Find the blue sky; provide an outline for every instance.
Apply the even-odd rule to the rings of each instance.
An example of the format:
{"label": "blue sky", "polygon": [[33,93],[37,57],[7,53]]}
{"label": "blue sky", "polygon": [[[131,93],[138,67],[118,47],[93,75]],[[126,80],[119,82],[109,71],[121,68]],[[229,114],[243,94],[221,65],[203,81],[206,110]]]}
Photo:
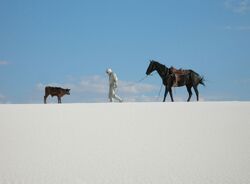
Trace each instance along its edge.
{"label": "blue sky", "polygon": [[[205,77],[207,87],[199,86],[201,99],[206,101],[223,100],[231,100],[250,101],[250,0],[213,0],[205,1],[197,0],[181,1],[159,0],[128,0],[124,1],[116,0],[99,1],[95,0],[79,0],[65,1],[45,0],[41,1],[27,0],[20,1],[14,0],[0,0],[0,103],[43,103],[44,85],[54,85],[71,88],[71,95],[63,97],[63,102],[107,102],[107,77],[104,70],[110,66],[117,74],[119,79],[118,93],[127,101],[162,101],[163,91],[158,99],[161,83],[161,79],[156,75],[151,76],[139,83],[135,83],[144,76],[150,59],[157,60],[167,66],[173,66],[180,68],[192,69]],[[174,98],[178,101],[184,101],[187,97],[186,87],[174,89]],[[55,103],[56,99],[49,98],[48,102]]]}

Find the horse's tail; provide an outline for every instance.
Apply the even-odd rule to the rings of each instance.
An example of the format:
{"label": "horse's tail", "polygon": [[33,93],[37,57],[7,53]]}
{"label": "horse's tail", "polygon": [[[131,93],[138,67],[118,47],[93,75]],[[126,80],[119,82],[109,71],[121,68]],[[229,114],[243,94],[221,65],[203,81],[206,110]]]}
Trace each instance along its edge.
{"label": "horse's tail", "polygon": [[204,81],[205,81],[204,77],[202,76],[200,79],[199,83],[203,85],[204,87],[205,85]]}
{"label": "horse's tail", "polygon": [[[204,81],[205,81],[204,77],[199,75],[198,73],[192,70],[190,70],[191,72],[191,74],[192,72],[194,77],[195,75],[196,80],[198,83],[199,84],[203,85],[204,87],[205,85]],[[197,80],[198,77],[198,81]]]}

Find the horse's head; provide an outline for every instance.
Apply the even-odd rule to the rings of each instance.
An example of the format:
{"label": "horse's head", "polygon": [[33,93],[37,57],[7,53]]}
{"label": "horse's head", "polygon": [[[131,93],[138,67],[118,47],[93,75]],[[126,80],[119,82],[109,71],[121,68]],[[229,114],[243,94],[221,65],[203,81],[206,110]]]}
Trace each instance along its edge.
{"label": "horse's head", "polygon": [[147,75],[151,74],[155,69],[156,71],[156,61],[152,60],[150,60],[150,62],[146,72],[146,76]]}
{"label": "horse's head", "polygon": [[68,89],[65,89],[65,94],[70,95],[70,89],[66,88]]}

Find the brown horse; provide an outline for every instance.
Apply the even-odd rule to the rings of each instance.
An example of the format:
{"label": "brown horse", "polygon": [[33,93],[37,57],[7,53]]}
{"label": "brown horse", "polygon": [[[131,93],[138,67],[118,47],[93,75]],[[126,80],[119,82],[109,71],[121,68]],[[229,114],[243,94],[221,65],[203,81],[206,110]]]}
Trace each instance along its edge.
{"label": "brown horse", "polygon": [[47,103],[46,100],[49,95],[53,96],[51,97],[57,96],[58,100],[58,103],[61,103],[61,97],[63,97],[65,95],[70,95],[70,89],[64,89],[60,87],[56,87],[46,86],[45,89],[44,103],[46,104]]}
{"label": "brown horse", "polygon": [[177,87],[186,86],[187,90],[189,94],[187,101],[190,101],[192,95],[192,91],[191,88],[193,87],[196,94],[197,100],[199,102],[199,98],[198,85],[201,84],[205,86],[204,82],[204,78],[202,77],[197,73],[192,70],[175,69],[174,67],[167,68],[165,65],[161,64],[157,61],[151,60],[146,72],[147,75],[151,74],[152,72],[156,70],[162,79],[162,81],[165,86],[165,92],[163,101],[164,103],[168,92],[170,93],[171,100],[173,103],[172,87]]}

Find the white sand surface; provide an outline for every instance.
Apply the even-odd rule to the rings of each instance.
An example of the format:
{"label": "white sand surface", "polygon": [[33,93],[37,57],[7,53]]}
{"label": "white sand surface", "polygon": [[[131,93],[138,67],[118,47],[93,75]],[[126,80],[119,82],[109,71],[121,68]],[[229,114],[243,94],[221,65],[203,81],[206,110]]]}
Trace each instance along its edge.
{"label": "white sand surface", "polygon": [[112,103],[64,104],[16,105],[0,105],[0,184],[250,184],[250,102],[201,102],[195,103],[178,102],[176,103]]}

